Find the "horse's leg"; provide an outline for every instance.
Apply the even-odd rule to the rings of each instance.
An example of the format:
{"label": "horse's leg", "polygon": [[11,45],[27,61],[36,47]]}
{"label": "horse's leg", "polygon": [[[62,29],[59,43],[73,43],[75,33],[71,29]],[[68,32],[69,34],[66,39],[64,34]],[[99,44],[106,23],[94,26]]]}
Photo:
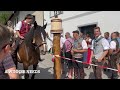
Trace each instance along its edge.
{"label": "horse's leg", "polygon": [[[34,65],[33,66],[33,70],[36,70],[37,68],[38,63]],[[31,79],[34,79],[35,75],[35,73],[33,73]]]}
{"label": "horse's leg", "polygon": [[25,72],[25,79],[29,79],[29,74],[27,73],[28,67],[28,65],[23,63],[23,65]]}

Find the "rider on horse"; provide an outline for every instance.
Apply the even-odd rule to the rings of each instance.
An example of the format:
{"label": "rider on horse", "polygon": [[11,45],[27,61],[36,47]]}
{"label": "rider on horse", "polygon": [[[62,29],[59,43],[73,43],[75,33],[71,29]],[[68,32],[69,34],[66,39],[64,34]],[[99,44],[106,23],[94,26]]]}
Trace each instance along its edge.
{"label": "rider on horse", "polygon": [[[23,21],[19,21],[15,28],[16,33],[18,37],[16,39],[15,46],[13,48],[13,54],[12,55],[14,60],[15,58],[16,59],[17,55],[17,51],[18,47],[22,40],[23,41],[25,38],[26,33],[28,33],[31,28],[31,24],[33,20],[33,15],[29,14],[28,13]],[[15,60],[15,61],[16,61],[16,60]]]}
{"label": "rider on horse", "polygon": [[27,14],[29,15],[26,15],[25,19],[23,21],[19,21],[15,29],[17,34],[19,38],[24,39],[25,34],[30,30],[33,17],[31,14]]}

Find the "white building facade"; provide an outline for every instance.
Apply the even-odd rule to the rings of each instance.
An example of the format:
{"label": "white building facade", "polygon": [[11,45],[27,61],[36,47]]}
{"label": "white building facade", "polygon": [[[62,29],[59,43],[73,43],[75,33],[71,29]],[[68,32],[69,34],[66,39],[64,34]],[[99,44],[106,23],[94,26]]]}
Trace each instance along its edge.
{"label": "white building facade", "polygon": [[[101,29],[102,36],[105,32],[107,32],[111,33],[115,31],[119,31],[120,33],[120,11],[58,11],[58,17],[62,19],[63,34],[64,36],[66,32],[70,32],[70,33],[72,37],[72,31],[77,30],[78,30],[83,33],[85,33],[83,34],[90,33],[92,37],[93,35],[93,28],[97,26],[99,26]],[[51,26],[51,20],[54,15],[54,11],[44,11],[44,18],[48,24],[48,25],[46,29],[46,33],[47,31],[52,38],[52,35],[50,34]],[[48,43],[48,48],[50,47],[50,43]]]}

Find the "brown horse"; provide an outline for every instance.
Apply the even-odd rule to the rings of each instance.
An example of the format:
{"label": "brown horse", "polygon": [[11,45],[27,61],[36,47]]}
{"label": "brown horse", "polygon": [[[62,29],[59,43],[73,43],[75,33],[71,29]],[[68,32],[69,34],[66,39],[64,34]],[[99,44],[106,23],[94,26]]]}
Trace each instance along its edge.
{"label": "brown horse", "polygon": [[[17,66],[17,62],[18,60],[18,62],[23,63],[23,67],[25,71],[29,69],[27,68],[31,65],[33,65],[33,70],[36,70],[38,63],[38,62],[40,58],[40,52],[44,54],[46,53],[46,34],[45,29],[47,25],[47,24],[42,27],[38,25],[37,26],[36,20],[34,24],[34,25],[29,32],[25,35],[25,39],[19,46],[17,50],[17,60],[15,63],[16,63],[16,67]],[[29,78],[29,74],[27,73],[25,73],[25,79],[28,79]],[[34,79],[35,74],[34,72],[31,78],[32,79]],[[44,48],[41,50],[39,50],[39,46],[40,47]]]}

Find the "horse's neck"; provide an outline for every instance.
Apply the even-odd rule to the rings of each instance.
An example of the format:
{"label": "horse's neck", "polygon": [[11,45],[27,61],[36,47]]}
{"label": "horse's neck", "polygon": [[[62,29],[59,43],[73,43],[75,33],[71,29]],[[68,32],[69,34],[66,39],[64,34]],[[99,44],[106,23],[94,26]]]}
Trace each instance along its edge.
{"label": "horse's neck", "polygon": [[34,35],[34,30],[32,29],[26,34],[25,39],[25,43],[28,45],[32,44],[32,42]]}

